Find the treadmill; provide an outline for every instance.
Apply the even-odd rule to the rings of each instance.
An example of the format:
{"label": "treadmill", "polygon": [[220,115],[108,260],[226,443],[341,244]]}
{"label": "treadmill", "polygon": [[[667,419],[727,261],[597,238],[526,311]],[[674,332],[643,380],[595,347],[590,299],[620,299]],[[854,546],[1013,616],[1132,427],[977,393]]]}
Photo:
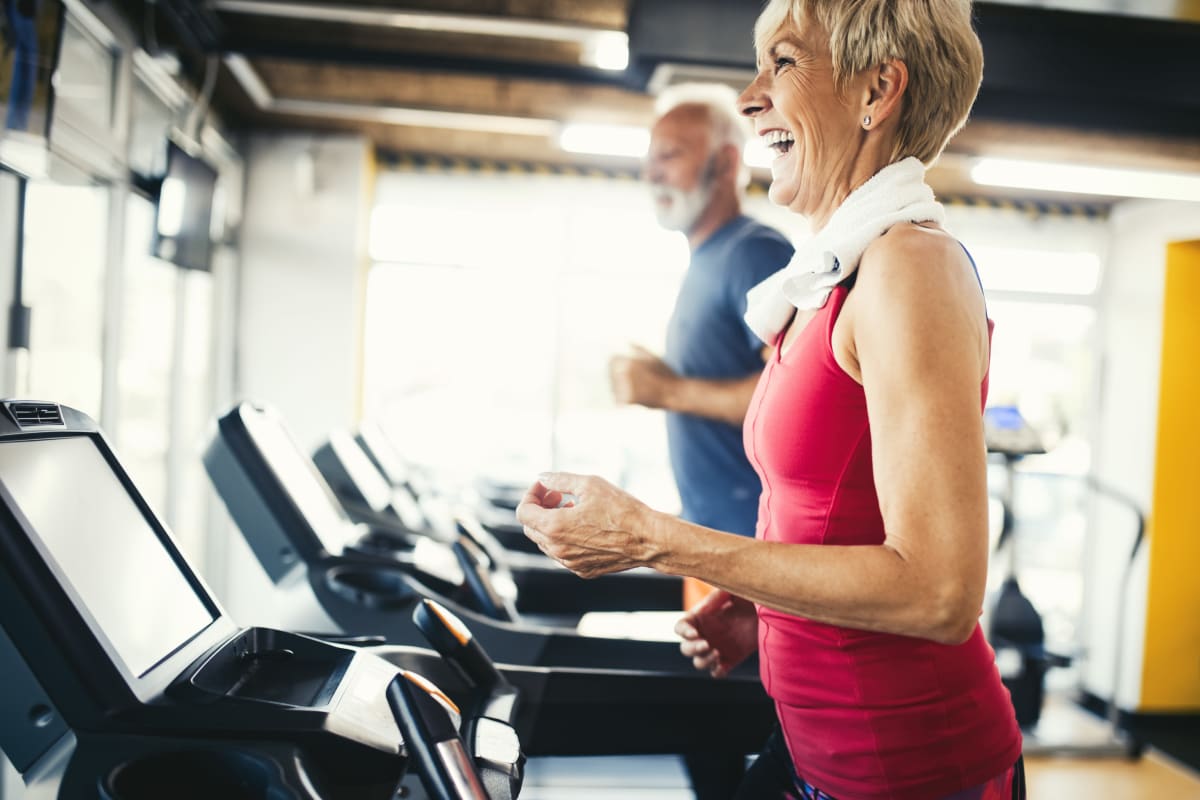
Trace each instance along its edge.
{"label": "treadmill", "polygon": [[[412,767],[420,744],[426,767],[465,787],[454,799],[495,800],[505,795],[487,793],[479,770],[458,735],[457,707],[420,673],[431,671],[461,688],[463,683],[436,652],[411,648],[387,660],[371,652],[284,631],[237,627],[195,574],[117,460],[93,420],[71,409],[47,402],[2,401],[0,417],[0,676],[0,746],[27,783],[28,796],[109,800],[220,798],[227,800],[322,800],[427,796]],[[493,719],[484,725],[493,741],[506,736],[511,764],[493,782],[519,786],[519,745],[509,719]],[[511,718],[515,704],[487,699],[476,706]],[[439,736],[417,740],[431,729]]]}
{"label": "treadmill", "polygon": [[[513,800],[519,792],[523,755],[555,755],[749,751],[760,744],[774,717],[761,689],[738,681],[715,681],[697,673],[687,676],[587,669],[550,669],[493,665],[467,626],[450,611],[424,599],[413,608],[413,625],[436,650],[401,646],[359,648],[302,634],[237,626],[207,590],[138,491],[93,421],[71,408],[43,402],[0,401],[0,676],[0,745],[35,797],[125,800],[222,798],[226,800],[315,800],[414,798]],[[714,719],[721,721],[721,737],[712,736]]]}
{"label": "treadmill", "polygon": [[[495,483],[480,478],[467,493],[471,501],[462,503],[470,509],[471,517],[507,549],[540,554],[536,544],[527,538],[515,516],[515,509],[519,503],[524,490],[510,485],[493,492]],[[419,505],[427,502],[435,493],[426,476],[410,467],[378,425],[370,422],[361,424],[354,438],[368,458],[393,488],[415,498]],[[318,456],[313,456],[324,475],[325,468]],[[337,483],[326,474],[336,491]]]}
{"label": "treadmill", "polygon": [[444,519],[433,520],[422,506],[417,496],[407,484],[393,486],[354,438],[342,431],[334,431],[313,454],[312,459],[319,472],[332,490],[348,516],[356,522],[387,528],[399,528],[435,536],[444,535],[439,529],[454,524]]}
{"label": "treadmill", "polygon": [[563,616],[563,608],[575,609],[575,620],[561,618],[558,622],[574,624],[580,611],[680,611],[683,581],[645,568],[590,581],[579,578],[545,555],[521,532],[517,535],[537,554],[512,549],[498,539],[467,506],[440,499],[427,501],[424,509],[406,487],[392,487],[355,439],[345,432],[335,432],[313,453],[313,462],[351,520],[371,527],[420,533],[452,543],[461,532],[477,545],[491,561],[493,581],[500,572],[504,586],[515,586],[519,612],[547,617]]}
{"label": "treadmill", "polygon": [[[689,660],[680,654],[677,642],[581,635],[572,624],[582,612],[625,610],[620,598],[626,586],[641,586],[647,576],[623,573],[587,582],[560,568],[508,566],[487,551],[487,542],[461,534],[448,546],[430,539],[358,527],[343,514],[329,487],[287,433],[279,417],[267,409],[242,402],[220,418],[204,459],[208,474],[267,575],[295,598],[289,608],[317,608],[339,634],[383,635],[389,643],[410,644],[420,640],[408,613],[422,596],[438,601],[464,620],[489,653],[499,662],[511,664],[650,670],[687,674],[694,671]],[[757,664],[749,662],[735,671],[735,679],[757,683]],[[289,619],[289,625],[321,630],[317,616],[310,621]],[[571,622],[549,626],[536,615],[557,615]]]}

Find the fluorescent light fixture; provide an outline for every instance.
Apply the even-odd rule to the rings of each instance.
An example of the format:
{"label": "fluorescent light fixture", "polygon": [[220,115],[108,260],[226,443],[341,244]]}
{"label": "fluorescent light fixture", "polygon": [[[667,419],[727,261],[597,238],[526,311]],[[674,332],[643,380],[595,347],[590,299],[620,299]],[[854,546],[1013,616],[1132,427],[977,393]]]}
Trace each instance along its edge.
{"label": "fluorescent light fixture", "polygon": [[580,43],[585,64],[602,69],[621,71],[628,65],[628,38],[625,32],[537,19],[488,15],[479,15],[413,10],[397,10],[367,5],[357,6],[345,3],[309,2],[282,2],[278,0],[212,0],[211,4],[216,10],[228,13],[322,22],[434,32]]}
{"label": "fluorescent light fixture", "polygon": [[746,165],[752,167],[769,168],[776,157],[775,152],[763,145],[761,138],[756,136],[747,140],[743,152],[743,160]]}
{"label": "fluorescent light fixture", "polygon": [[1098,290],[1101,274],[1101,262],[1098,253],[1086,251],[1057,251],[982,246],[971,248],[982,284],[989,293],[999,292],[1068,295],[1086,296],[1094,294]]}
{"label": "fluorescent light fixture", "polygon": [[[642,128],[623,126],[572,123],[564,126],[560,134],[560,146],[567,152],[644,158],[649,148],[649,132]],[[769,168],[776,155],[755,138],[747,140],[743,153],[743,160],[746,165],[753,167]]]}
{"label": "fluorescent light fixture", "polygon": [[572,123],[564,126],[559,135],[559,145],[566,152],[639,158],[644,158],[649,148],[650,134],[647,129],[638,127],[579,123]]}
{"label": "fluorescent light fixture", "polygon": [[978,184],[1049,191],[1137,198],[1191,201],[1200,201],[1200,175],[1134,170],[991,158],[982,158],[971,171],[971,179]]}
{"label": "fluorescent light fixture", "polygon": [[558,129],[558,123],[550,119],[518,117],[402,107],[287,98],[274,98],[269,109],[274,112],[302,116],[369,121],[401,126],[421,127],[543,137],[553,136]]}
{"label": "fluorescent light fixture", "polygon": [[597,31],[591,38],[584,42],[583,60],[586,65],[609,71],[621,71],[627,68],[629,62],[628,35],[622,32],[610,31]]}

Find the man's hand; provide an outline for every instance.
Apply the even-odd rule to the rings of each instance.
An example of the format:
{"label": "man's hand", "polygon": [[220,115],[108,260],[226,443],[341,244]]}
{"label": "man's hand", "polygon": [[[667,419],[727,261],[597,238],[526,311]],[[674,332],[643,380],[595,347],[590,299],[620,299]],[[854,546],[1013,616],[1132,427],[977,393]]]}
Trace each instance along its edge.
{"label": "man's hand", "polygon": [[708,672],[715,677],[723,677],[757,650],[757,611],[752,603],[722,590],[716,590],[684,615],[675,626],[675,632],[683,640],[680,648],[683,655],[691,658],[696,669]]}
{"label": "man's hand", "polygon": [[635,344],[631,355],[613,357],[610,361],[610,377],[615,400],[623,404],[635,404],[658,409],[667,408],[668,396],[680,378],[661,358]]}

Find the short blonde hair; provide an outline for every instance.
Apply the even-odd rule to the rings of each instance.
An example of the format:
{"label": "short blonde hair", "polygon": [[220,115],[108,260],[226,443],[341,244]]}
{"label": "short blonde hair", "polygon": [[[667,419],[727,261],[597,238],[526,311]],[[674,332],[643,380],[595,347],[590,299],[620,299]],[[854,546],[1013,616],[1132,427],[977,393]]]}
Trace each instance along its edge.
{"label": "short blonde hair", "polygon": [[893,162],[912,155],[928,165],[935,161],[951,138],[966,122],[982,78],[983,50],[971,22],[971,0],[770,0],[754,25],[755,47],[761,54],[779,31],[790,24],[799,27],[807,20],[815,23],[828,33],[835,85],[842,92],[856,74],[894,58],[903,61],[908,69],[908,84],[902,104],[898,136],[892,154]]}

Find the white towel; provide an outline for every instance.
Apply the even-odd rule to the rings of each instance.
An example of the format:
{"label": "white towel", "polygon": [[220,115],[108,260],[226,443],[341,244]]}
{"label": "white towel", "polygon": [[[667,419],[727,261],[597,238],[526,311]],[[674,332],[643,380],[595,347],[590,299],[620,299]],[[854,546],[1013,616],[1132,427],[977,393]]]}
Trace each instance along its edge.
{"label": "white towel", "polygon": [[772,346],[797,309],[816,309],[824,305],[835,286],[854,273],[866,248],[894,225],[905,222],[944,222],[944,210],[924,180],[925,168],[920,160],[910,157],[885,167],[851,193],[835,211],[826,226],[811,239],[800,244],[788,265],[751,289],[747,296],[746,322],[759,338]]}

